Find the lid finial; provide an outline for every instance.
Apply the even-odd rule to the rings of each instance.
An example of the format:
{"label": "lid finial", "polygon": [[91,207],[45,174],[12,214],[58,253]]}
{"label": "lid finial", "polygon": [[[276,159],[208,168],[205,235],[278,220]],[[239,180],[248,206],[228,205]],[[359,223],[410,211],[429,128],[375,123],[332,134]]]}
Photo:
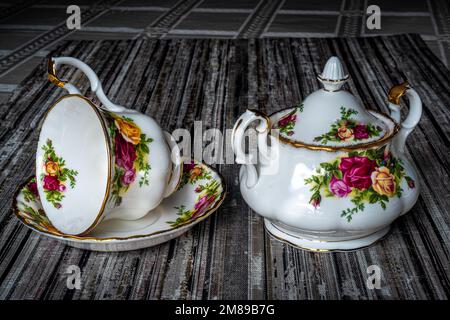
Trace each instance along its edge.
{"label": "lid finial", "polygon": [[323,85],[326,91],[338,91],[347,80],[349,76],[345,72],[342,64],[338,57],[333,56],[328,59],[323,70],[322,74],[318,76],[319,82],[320,80]]}

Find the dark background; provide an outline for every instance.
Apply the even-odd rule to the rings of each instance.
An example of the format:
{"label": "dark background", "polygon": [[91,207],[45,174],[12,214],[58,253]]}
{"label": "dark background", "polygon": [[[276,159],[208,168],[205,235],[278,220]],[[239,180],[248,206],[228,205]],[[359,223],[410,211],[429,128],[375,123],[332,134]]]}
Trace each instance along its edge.
{"label": "dark background", "polygon": [[[29,72],[62,40],[131,39],[139,37],[162,38],[185,37],[219,37],[230,38],[368,36],[376,34],[419,33],[436,55],[447,67],[450,60],[450,28],[449,24],[450,6],[448,0],[379,0],[369,1],[347,0],[205,0],[116,0],[104,1],[70,0],[57,1],[45,0],[0,0],[0,103],[7,101],[11,93]],[[66,9],[69,4],[78,4],[81,9],[81,29],[76,31],[68,31],[65,22],[68,16]],[[367,30],[365,9],[371,4],[377,4],[381,9],[381,30]]]}

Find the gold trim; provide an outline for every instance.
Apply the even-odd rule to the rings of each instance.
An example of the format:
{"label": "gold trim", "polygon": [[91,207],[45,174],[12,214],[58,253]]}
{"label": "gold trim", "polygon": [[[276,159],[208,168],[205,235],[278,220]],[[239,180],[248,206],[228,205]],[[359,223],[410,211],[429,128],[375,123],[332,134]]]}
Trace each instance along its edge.
{"label": "gold trim", "polygon": [[149,234],[143,235],[137,235],[126,237],[111,237],[107,238],[89,237],[84,237],[80,235],[67,235],[60,233],[60,234],[52,232],[45,230],[40,230],[33,226],[28,224],[23,217],[20,216],[18,212],[20,211],[17,205],[17,198],[19,194],[22,190],[29,182],[33,177],[28,178],[16,191],[14,195],[12,207],[14,213],[19,220],[25,225],[31,229],[38,232],[55,237],[57,237],[61,240],[72,240],[87,241],[94,240],[100,242],[114,241],[119,240],[119,241],[139,238],[143,238],[152,236],[172,231],[189,225],[190,224],[200,222],[204,220],[212,214],[223,202],[225,198],[227,193],[227,189],[226,185],[225,180],[221,173],[209,166],[202,162],[201,164],[205,166],[210,170],[217,174],[221,182],[222,186],[222,191],[221,196],[213,206],[201,216],[197,219],[170,229],[163,230]]}
{"label": "gold trim", "polygon": [[64,81],[59,79],[56,74],[56,67],[54,62],[52,58],[50,58],[48,62],[48,78],[51,82],[57,86],[62,88],[65,86],[66,82]]}
{"label": "gold trim", "polygon": [[[316,151],[320,150],[321,151],[333,152],[342,151],[349,152],[362,149],[367,149],[376,147],[385,143],[390,140],[398,133],[401,128],[401,126],[388,115],[382,112],[367,109],[368,111],[376,113],[381,115],[391,120],[395,125],[393,130],[389,134],[385,134],[382,138],[371,142],[346,146],[328,146],[309,144],[287,138],[277,134],[277,139],[284,143],[292,146],[296,148],[304,148]],[[289,107],[272,113],[269,117],[272,118],[276,114],[293,108]]]}
{"label": "gold trim", "polygon": [[271,129],[271,123],[270,116],[269,116],[263,112],[259,110],[255,109],[247,109],[252,112],[257,116],[264,118],[266,120],[267,124],[268,125],[266,130],[261,133],[272,130]]}
{"label": "gold trim", "polygon": [[394,104],[399,105],[400,103],[400,98],[405,94],[407,89],[409,89],[409,85],[406,81],[398,85],[393,86],[389,91],[388,97],[388,101]]}
{"label": "gold trim", "polygon": [[328,79],[324,78],[320,75],[317,76],[317,77],[320,81],[331,82],[337,83],[342,82],[343,82],[349,79],[349,75],[346,75],[344,78],[340,79]]}
{"label": "gold trim", "polygon": [[344,89],[340,88],[336,90],[329,90],[325,88],[323,88],[321,89],[327,92],[335,92],[344,91]]}
{"label": "gold trim", "polygon": [[[289,245],[295,248],[316,253],[325,253],[346,252],[352,252],[368,248],[372,246],[385,239],[391,231],[390,225],[388,226],[389,228],[385,235],[376,240],[372,243],[368,245],[360,247],[353,249],[319,249],[307,247],[304,247],[293,243],[288,240],[281,238],[270,232],[264,224],[264,227],[267,233],[276,240]],[[282,232],[284,231],[279,230]]]}
{"label": "gold trim", "polygon": [[[175,187],[170,194],[164,197],[165,198],[166,198],[170,196],[177,190],[180,183],[183,171],[183,162],[182,159],[180,163],[181,167],[180,172],[177,183]],[[173,162],[171,161],[170,160],[171,166],[170,174],[169,176],[166,183],[166,189],[168,184],[171,180],[173,175],[173,171],[175,167]],[[167,146],[170,154],[170,159],[172,156],[172,150],[170,145],[166,139],[164,139]]]}
{"label": "gold trim", "polygon": [[[182,177],[184,172],[184,160],[180,160],[180,172],[178,181],[175,187],[172,192],[168,195],[163,198],[167,198],[174,194],[178,189],[182,181]],[[170,177],[168,180],[169,183],[171,179],[173,174],[174,165],[172,161],[171,160],[172,166],[172,168],[171,172]],[[169,147],[170,149],[170,146]]]}
{"label": "gold trim", "polygon": [[239,119],[235,127],[235,131],[236,130],[239,128],[243,121],[242,119]]}
{"label": "gold trim", "polygon": [[106,146],[108,160],[108,171],[107,184],[104,198],[99,212],[96,218],[92,224],[83,232],[74,236],[81,236],[90,232],[95,228],[100,221],[105,209],[107,201],[109,200],[109,196],[111,187],[112,167],[112,157],[110,147],[110,140],[108,132],[102,116],[97,106],[84,96],[77,94],[68,94],[58,99],[49,109],[45,114],[43,118],[43,123],[44,123],[51,110],[54,108],[64,99],[72,97],[77,97],[82,99],[87,102],[89,106],[93,109],[99,120],[103,130]]}

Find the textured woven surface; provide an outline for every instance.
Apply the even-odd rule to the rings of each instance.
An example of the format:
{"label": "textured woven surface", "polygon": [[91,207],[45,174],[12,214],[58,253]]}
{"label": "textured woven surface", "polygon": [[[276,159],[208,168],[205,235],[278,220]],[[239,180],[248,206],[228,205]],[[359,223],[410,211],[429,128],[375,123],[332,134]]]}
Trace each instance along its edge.
{"label": "textured woven surface", "polygon": [[[46,80],[44,60],[18,87],[0,109],[0,299],[55,299],[67,298],[198,299],[282,299],[391,299],[448,298],[450,289],[449,274],[449,135],[450,76],[448,70],[431,52],[418,35],[386,37],[331,39],[191,40],[66,41],[52,54],[74,56],[87,62],[98,73],[108,95],[114,102],[135,108],[152,116],[168,131],[179,127],[192,128],[194,120],[202,120],[205,126],[223,129],[231,128],[238,116],[248,107],[258,108],[268,113],[298,102],[320,86],[315,77],[331,53],[341,56],[351,77],[348,89],[363,100],[368,107],[386,111],[385,100],[388,89],[394,84],[407,80],[418,92],[424,102],[424,113],[420,123],[408,140],[407,152],[417,166],[421,178],[422,192],[418,202],[409,214],[397,220],[387,238],[371,247],[355,252],[321,254],[302,251],[273,240],[264,232],[262,219],[247,206],[238,191],[238,165],[218,165],[228,183],[229,193],[221,208],[209,218],[181,237],[157,247],[125,253],[95,253],[64,246],[58,242],[35,234],[19,223],[10,210],[13,194],[18,185],[33,173],[39,123],[45,111],[64,93]],[[67,290],[65,273],[69,265],[78,265],[82,271],[81,290]],[[382,289],[372,290],[366,287],[367,267],[376,263],[382,270]],[[88,81],[72,69],[63,69],[60,76],[77,84],[86,93]]]}
{"label": "textured woven surface", "polygon": [[[428,46],[443,63],[448,66],[450,60],[450,2],[446,0],[378,0],[374,3],[363,0],[106,0],[73,0],[69,1],[45,0],[0,0],[0,102],[5,101],[28,73],[39,63],[41,58],[56,47],[62,40],[118,40],[142,38],[263,38],[286,37],[334,37],[386,35],[405,33],[419,33]],[[66,26],[66,20],[69,16],[66,11],[69,4],[79,5],[81,12],[81,30],[69,30]],[[379,5],[381,12],[381,28],[369,30],[366,23],[368,18],[367,7],[373,4]]]}

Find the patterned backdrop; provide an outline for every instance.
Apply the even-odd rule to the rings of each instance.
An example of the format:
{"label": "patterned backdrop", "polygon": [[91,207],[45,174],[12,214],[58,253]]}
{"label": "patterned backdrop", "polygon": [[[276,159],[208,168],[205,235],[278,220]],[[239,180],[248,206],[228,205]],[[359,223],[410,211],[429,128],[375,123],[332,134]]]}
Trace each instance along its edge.
{"label": "patterned backdrop", "polygon": [[[449,253],[450,244],[449,215],[450,104],[449,81],[450,6],[447,0],[412,1],[384,0],[375,1],[382,8],[382,30],[369,31],[365,27],[367,1],[221,0],[110,0],[92,1],[0,0],[0,299],[93,299],[174,299],[343,299],[448,299],[450,290]],[[357,252],[319,254],[298,250],[271,239],[264,231],[262,219],[245,204],[238,188],[238,165],[217,166],[228,182],[228,197],[218,211],[183,236],[157,247],[125,253],[98,253],[75,249],[31,232],[14,218],[10,208],[16,187],[33,174],[38,128],[44,112],[64,93],[46,80],[45,58],[48,54],[74,56],[86,61],[98,73],[108,95],[114,102],[128,106],[155,117],[166,131],[181,127],[192,128],[194,120],[200,120],[208,127],[229,129],[248,105],[269,113],[300,101],[320,86],[315,77],[331,54],[340,55],[351,77],[348,88],[372,108],[385,111],[387,90],[394,84],[407,80],[419,93],[425,106],[421,122],[408,140],[407,152],[418,168],[422,190],[419,200],[411,212],[394,223],[392,232],[386,239],[371,247]],[[82,30],[70,31],[66,28],[66,8],[69,3],[79,4],[82,11]],[[83,271],[81,290],[67,290],[65,273],[69,265],[79,265]],[[366,288],[367,267],[374,264],[382,268],[382,290],[370,290]],[[62,77],[74,82],[89,98],[88,84],[78,71],[63,68]],[[378,34],[388,35],[394,33],[416,33],[408,35],[373,37]]]}
{"label": "patterned backdrop", "polygon": [[[447,67],[450,62],[450,6],[449,0],[378,0],[374,1],[360,0],[150,0],[63,0],[0,0],[0,102],[6,100],[20,82],[41,59],[63,39],[80,40],[152,38],[212,38],[308,37],[361,36],[385,35],[403,33],[418,33],[436,55]],[[66,25],[68,3],[80,5],[82,17],[80,30],[68,30]],[[366,9],[369,4],[377,4],[381,10],[381,30],[366,29]]]}
{"label": "patterned backdrop", "polygon": [[[448,298],[449,294],[449,178],[449,72],[427,47],[419,35],[330,39],[190,40],[65,41],[52,55],[74,56],[86,61],[98,73],[107,94],[114,102],[131,107],[154,117],[167,130],[183,127],[191,129],[195,120],[201,120],[206,127],[229,129],[248,105],[268,113],[297,103],[320,86],[316,78],[329,55],[336,54],[342,58],[351,77],[348,88],[371,108],[386,111],[387,90],[394,84],[408,80],[423,99],[424,111],[420,124],[407,141],[407,152],[417,166],[422,188],[420,198],[410,213],[397,220],[387,238],[368,248],[354,252],[320,254],[299,250],[270,238],[264,231],[263,220],[246,205],[239,191],[237,165],[217,165],[228,184],[228,195],[218,211],[181,237],[156,247],[123,253],[102,253],[79,250],[31,232],[13,216],[10,207],[15,188],[33,173],[38,127],[44,113],[64,91],[46,81],[45,64],[40,64],[13,93],[11,99],[0,107],[0,200],[0,298],[149,299],[266,299],[399,299]],[[82,270],[82,290],[68,290],[66,286],[66,270],[69,265],[78,265]],[[376,264],[382,269],[382,289],[372,291],[366,287],[367,267]],[[60,75],[80,87],[89,96],[87,80],[71,68]]]}

